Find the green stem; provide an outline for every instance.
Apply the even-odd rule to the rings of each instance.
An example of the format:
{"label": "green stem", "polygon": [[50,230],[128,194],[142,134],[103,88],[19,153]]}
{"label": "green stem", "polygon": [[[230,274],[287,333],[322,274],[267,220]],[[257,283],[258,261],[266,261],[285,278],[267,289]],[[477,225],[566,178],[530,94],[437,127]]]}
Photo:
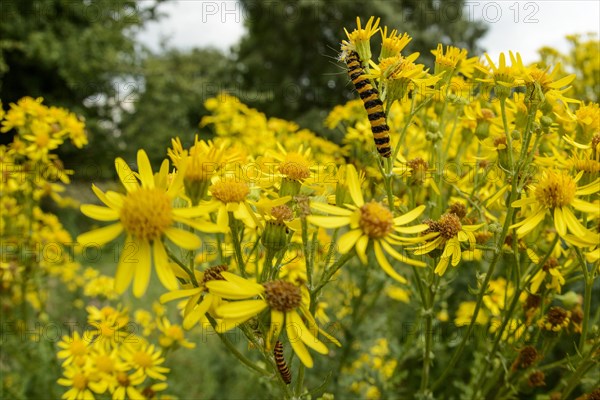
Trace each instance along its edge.
{"label": "green stem", "polygon": [[[369,270],[365,268],[361,268],[362,276],[360,276],[359,295],[352,297],[351,304],[351,308],[353,311],[349,328],[344,327],[345,345],[343,348],[339,361],[338,367],[338,371],[342,371],[347,362],[347,360],[352,353],[353,344],[356,338],[356,327],[360,326],[360,322],[359,311],[362,306],[367,290],[369,278]],[[334,379],[335,392],[338,392],[340,382],[339,377],[341,375],[336,375]]]}
{"label": "green stem", "polygon": [[582,353],[586,342],[590,315],[591,305],[592,292],[593,280],[593,276],[589,272],[584,258],[579,248],[575,247],[576,254],[584,275],[584,296],[583,313],[584,313],[582,325],[582,330],[579,343],[579,352]]}
{"label": "green stem", "polygon": [[[479,389],[481,389],[480,382],[483,382],[486,374],[489,370],[489,367],[495,355],[504,332],[510,321],[516,307],[519,302],[520,295],[524,289],[529,283],[538,270],[541,269],[550,257],[555,246],[559,239],[559,235],[557,233],[554,239],[543,259],[537,264],[537,268],[531,273],[527,275],[523,282],[518,281],[509,307],[507,312],[504,316],[501,326],[495,334],[494,342],[491,349],[488,353],[485,359],[486,361],[484,366],[481,370],[479,377],[474,382],[477,386],[473,392],[473,399],[479,398]],[[481,394],[482,398],[486,398],[487,390],[484,390]],[[494,386],[491,384],[486,386],[489,389]],[[490,380],[492,384],[496,381]]]}
{"label": "green stem", "polygon": [[393,172],[392,174],[393,166],[393,159],[390,157],[386,159],[386,166],[384,176],[384,184],[385,184],[389,210],[393,213],[394,211],[393,188]]}
{"label": "green stem", "polygon": [[270,247],[267,247],[265,257],[265,261],[263,265],[263,269],[259,277],[259,283],[266,281],[269,276],[271,276],[273,269],[273,260],[275,253]]}
{"label": "green stem", "polygon": [[[458,122],[458,118],[456,118],[456,114],[461,114],[462,112],[462,107],[460,107],[455,115],[455,119],[454,117],[453,122],[452,128],[445,147],[444,149],[444,153],[447,157],[448,153],[449,155],[450,147],[451,146]],[[455,160],[459,160],[459,158],[455,156]]]}
{"label": "green stem", "polygon": [[310,288],[312,284],[313,266],[312,252],[308,237],[308,226],[307,222],[306,217],[301,217],[301,224],[302,232],[301,234],[303,247],[303,251],[306,264],[308,284]]}
{"label": "green stem", "polygon": [[247,276],[245,269],[245,264],[243,258],[243,256],[238,228],[238,221],[234,217],[232,213],[230,213],[229,217],[232,240],[234,247],[235,256],[240,270],[242,277],[246,278]]}
{"label": "green stem", "polygon": [[404,141],[408,128],[411,124],[412,120],[417,113],[432,100],[432,96],[430,96],[424,100],[421,104],[415,108],[414,106],[416,98],[416,96],[413,96],[411,104],[411,110],[407,120],[401,132],[399,140],[391,158],[392,160],[396,160],[398,152]]}
{"label": "green stem", "polygon": [[512,137],[508,130],[508,124],[506,114],[506,98],[502,97],[500,100],[501,112],[504,130],[507,142],[509,161],[509,169],[514,170],[513,150],[512,143]]}
{"label": "green stem", "polygon": [[566,382],[565,387],[561,394],[562,395],[561,399],[568,399],[571,392],[575,389],[589,369],[590,369],[598,362],[592,359],[595,350],[591,350],[586,356],[580,363],[577,367],[568,381]]}
{"label": "green stem", "polygon": [[332,258],[335,253],[335,251],[337,244],[337,240],[339,232],[339,228],[336,228],[333,233],[332,236],[331,242],[323,265],[323,269],[321,275],[321,281],[325,273],[327,267],[330,263]]}
{"label": "green stem", "polygon": [[[525,161],[528,157],[526,156],[531,138],[531,134],[532,130],[531,131],[537,110],[537,105],[532,105],[529,111],[528,118],[526,123],[526,127],[525,131],[523,135],[523,146],[520,153],[520,159]],[[525,165],[524,161],[521,165]]]}
{"label": "green stem", "polygon": [[225,334],[216,331],[216,322],[211,316],[207,314],[207,318],[222,342],[232,354],[246,366],[252,370],[262,375],[267,376],[271,375],[268,371],[258,366],[252,361],[249,359],[236,348],[227,337]]}
{"label": "green stem", "polygon": [[353,254],[350,252],[343,255],[339,258],[337,262],[332,265],[324,274],[323,277],[319,283],[315,288],[312,293],[314,299],[323,287],[328,283],[330,278],[349,260],[352,258]]}
{"label": "green stem", "polygon": [[295,393],[296,397],[300,397],[302,390],[304,379],[305,371],[305,367],[301,362],[298,371],[297,380],[296,378]]}
{"label": "green stem", "polygon": [[169,258],[173,261],[187,273],[194,287],[199,287],[199,284],[193,271],[184,263],[177,257],[165,246],[166,252]]}
{"label": "green stem", "polygon": [[509,196],[508,205],[508,209],[502,231],[497,240],[494,255],[487,272],[486,276],[478,294],[474,311],[466,332],[461,341],[441,375],[432,386],[432,390],[436,389],[444,382],[446,377],[452,370],[460,358],[468,340],[471,335],[474,328],[477,317],[482,304],[484,296],[497,264],[502,253],[502,248],[510,226],[514,213],[515,209],[510,206],[515,200],[517,189],[517,179],[512,179],[512,188]]}
{"label": "green stem", "polygon": [[[433,324],[433,313],[431,301],[427,308],[428,309],[424,310],[425,314],[425,344],[423,361],[422,372],[422,376],[420,390],[422,392],[423,396],[427,396],[429,394],[428,390],[431,362],[432,342],[433,334],[432,330]],[[435,294],[430,291],[430,295],[432,298]]]}

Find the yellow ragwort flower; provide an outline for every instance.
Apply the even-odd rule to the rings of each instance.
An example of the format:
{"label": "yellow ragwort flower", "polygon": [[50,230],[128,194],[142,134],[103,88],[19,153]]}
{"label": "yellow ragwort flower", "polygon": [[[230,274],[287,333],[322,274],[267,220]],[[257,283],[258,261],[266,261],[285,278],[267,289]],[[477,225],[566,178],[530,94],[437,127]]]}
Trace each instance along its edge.
{"label": "yellow ragwort flower", "polygon": [[[510,227],[511,229],[518,228],[516,232],[520,239],[535,229],[545,219],[546,213],[550,212],[553,218],[554,226],[558,234],[570,243],[582,247],[590,247],[599,243],[599,236],[585,228],[575,215],[574,210],[591,215],[596,215],[600,213],[598,206],[583,200],[577,197],[590,195],[600,191],[600,179],[578,188],[577,183],[583,174],[582,171],[574,178],[564,172],[559,172],[551,170],[545,170],[536,185],[530,185],[530,190],[526,193],[533,193],[532,197],[524,196],[519,200],[512,203],[512,207],[517,207],[527,211],[526,218]],[[573,235],[567,235],[568,231]]]}
{"label": "yellow ragwort flower", "polygon": [[435,238],[428,241],[424,244],[411,248],[415,255],[420,255],[427,254],[437,249],[443,249],[439,257],[439,261],[434,272],[440,276],[444,274],[450,261],[454,268],[460,262],[462,254],[461,246],[461,242],[469,242],[469,252],[474,250],[476,239],[473,232],[483,226],[483,224],[475,225],[463,225],[460,220],[461,218],[452,211],[443,215],[436,221],[427,220],[428,229],[422,233],[429,235],[437,233]]}
{"label": "yellow ragwort flower", "polygon": [[365,202],[360,189],[360,182],[355,167],[347,164],[346,171],[346,181],[352,200],[354,204],[347,204],[345,208],[319,203],[311,203],[311,208],[321,212],[331,214],[331,216],[310,215],[307,220],[314,225],[329,229],[347,226],[351,229],[339,238],[338,244],[340,253],[345,254],[355,249],[356,253],[363,264],[367,264],[367,254],[370,243],[371,244],[378,262],[382,269],[393,278],[402,283],[407,283],[406,279],[395,271],[387,259],[385,253],[391,255],[394,259],[410,265],[423,267],[426,263],[414,260],[399,253],[391,246],[414,241],[415,238],[402,237],[396,234],[417,234],[429,228],[424,224],[406,227],[402,226],[413,221],[423,213],[425,206],[420,206],[403,215],[395,218],[386,206],[377,201]]}
{"label": "yellow ragwort flower", "polygon": [[348,41],[342,41],[342,51],[349,51],[353,50],[357,52],[361,61],[366,64],[370,60],[372,55],[370,45],[370,38],[379,31],[379,26],[380,18],[374,21],[374,16],[371,16],[363,29],[361,26],[361,22],[358,16],[356,20],[357,24],[357,28],[350,33],[344,28]]}
{"label": "yellow ragwort flower", "polygon": [[162,284],[168,289],[177,289],[177,281],[170,266],[163,240],[167,238],[178,246],[188,250],[197,249],[201,243],[198,236],[188,231],[176,227],[175,223],[182,223],[206,232],[216,232],[221,230],[217,226],[207,221],[198,222],[192,219],[207,214],[216,207],[209,205],[186,208],[175,208],[172,203],[182,189],[182,174],[178,174],[167,185],[168,161],[164,162],[155,180],[148,157],[144,151],[140,149],[137,156],[139,173],[134,173],[122,158],[116,158],[115,165],[120,179],[126,190],[126,195],[111,191],[104,193],[93,184],[92,190],[107,207],[88,204],[80,206],[82,213],[98,221],[119,221],[110,225],[79,235],[78,241],[82,246],[102,245],[114,239],[124,231],[127,236],[125,246],[121,254],[115,279],[115,288],[118,293],[123,293],[134,280],[133,292],[136,297],[141,297],[145,292],[149,284],[152,262]]}
{"label": "yellow ragwort flower", "polygon": [[[268,350],[276,342],[284,326],[292,348],[304,365],[310,369],[313,365],[313,360],[306,347],[307,346],[321,354],[328,354],[328,349],[317,337],[317,333],[321,333],[336,345],[340,345],[338,341],[318,328],[317,324],[309,310],[310,304],[310,295],[306,287],[282,280],[271,281],[261,284],[256,283],[227,272],[221,272],[224,280],[214,280],[206,283],[209,291],[223,298],[240,301],[233,301],[224,304],[217,309],[217,313],[221,318],[217,327],[217,331],[224,332],[234,328],[238,325],[261,313],[265,309],[270,309],[270,328],[265,343]],[[308,322],[308,328],[303,320],[302,316]]]}

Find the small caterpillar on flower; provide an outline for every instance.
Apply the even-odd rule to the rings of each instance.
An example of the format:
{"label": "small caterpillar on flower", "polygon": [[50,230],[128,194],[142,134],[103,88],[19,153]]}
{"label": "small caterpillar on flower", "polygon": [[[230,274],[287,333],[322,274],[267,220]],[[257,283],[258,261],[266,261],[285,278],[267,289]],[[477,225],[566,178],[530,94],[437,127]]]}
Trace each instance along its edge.
{"label": "small caterpillar on flower", "polygon": [[392,152],[390,143],[389,128],[386,122],[386,116],[383,108],[383,104],[379,96],[378,90],[371,84],[366,76],[358,55],[355,51],[343,52],[340,58],[347,63],[349,77],[350,77],[362,101],[367,112],[377,150],[382,157],[389,158]]}
{"label": "small caterpillar on flower", "polygon": [[292,376],[290,371],[285,360],[283,352],[283,344],[279,341],[277,341],[273,350],[276,363],[278,369],[281,376],[283,380],[287,385],[291,383]]}

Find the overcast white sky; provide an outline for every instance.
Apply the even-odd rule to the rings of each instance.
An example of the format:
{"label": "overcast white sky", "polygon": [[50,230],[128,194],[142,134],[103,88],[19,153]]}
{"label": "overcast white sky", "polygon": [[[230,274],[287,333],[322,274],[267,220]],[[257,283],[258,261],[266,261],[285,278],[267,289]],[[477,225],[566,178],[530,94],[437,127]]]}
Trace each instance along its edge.
{"label": "overcast white sky", "polygon": [[[486,48],[493,59],[497,59],[499,52],[511,50],[520,52],[525,62],[534,61],[537,57],[536,50],[545,45],[552,46],[563,51],[567,49],[567,43],[564,38],[566,34],[594,32],[597,37],[600,30],[600,0],[582,0],[492,1],[467,0],[464,15],[470,18],[487,21],[490,26],[488,33],[481,41],[481,45]],[[243,24],[245,16],[239,4],[234,0],[172,0],[160,6],[160,10],[167,14],[159,23],[151,23],[139,36],[140,40],[156,51],[162,38],[168,38],[170,46],[182,49],[210,46],[225,50],[238,41],[245,31]],[[452,1],[442,1],[439,15],[443,18],[451,18],[456,15],[456,9],[452,5]]]}

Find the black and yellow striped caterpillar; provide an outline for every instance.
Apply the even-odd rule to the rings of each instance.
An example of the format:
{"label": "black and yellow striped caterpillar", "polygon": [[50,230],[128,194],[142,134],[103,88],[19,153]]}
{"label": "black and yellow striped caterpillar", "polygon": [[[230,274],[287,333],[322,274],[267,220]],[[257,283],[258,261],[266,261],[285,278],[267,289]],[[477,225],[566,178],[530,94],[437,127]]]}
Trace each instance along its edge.
{"label": "black and yellow striped caterpillar", "polygon": [[283,350],[283,344],[279,341],[277,341],[273,349],[275,361],[280,374],[283,380],[287,384],[291,384],[292,375],[288,367],[284,357]]}
{"label": "black and yellow striped caterpillar", "polygon": [[379,96],[378,90],[373,86],[365,75],[364,69],[362,68],[359,56],[355,51],[347,51],[349,52],[342,56],[348,67],[348,74],[361,98],[368,115],[377,150],[382,157],[389,158],[392,152],[389,133],[389,128],[386,122],[386,116],[383,108],[383,104]]}

